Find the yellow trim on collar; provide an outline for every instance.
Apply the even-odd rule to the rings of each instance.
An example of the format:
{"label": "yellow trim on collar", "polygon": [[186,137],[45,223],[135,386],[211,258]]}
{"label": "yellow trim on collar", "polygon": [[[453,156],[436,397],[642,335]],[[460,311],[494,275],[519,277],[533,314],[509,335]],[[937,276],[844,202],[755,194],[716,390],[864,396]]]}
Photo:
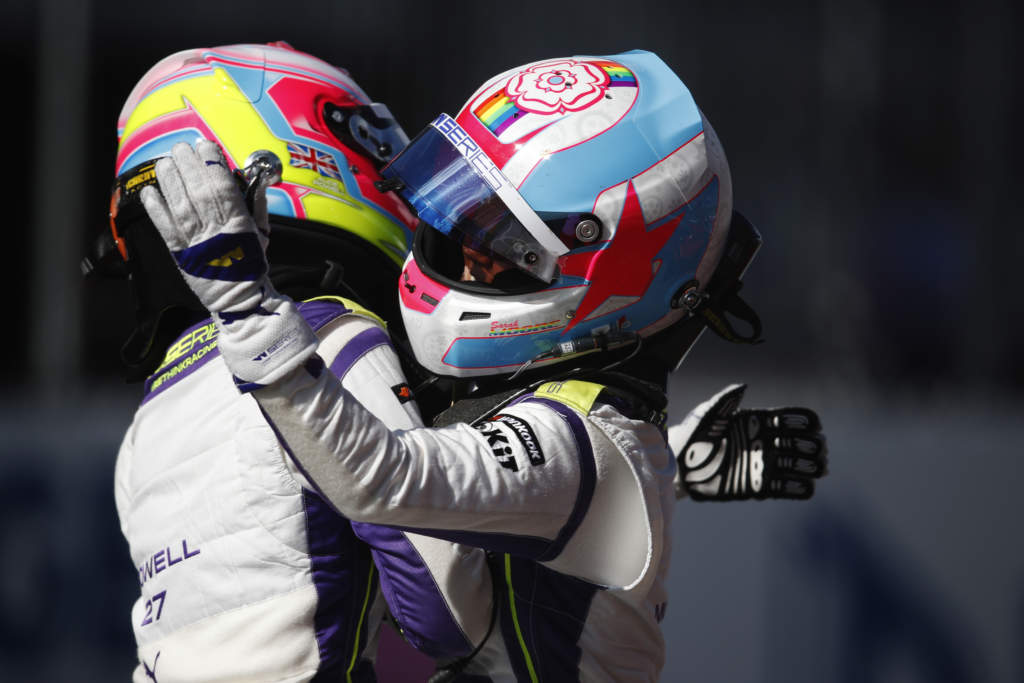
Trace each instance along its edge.
{"label": "yellow trim on collar", "polygon": [[578,380],[567,380],[556,382],[550,382],[543,384],[534,392],[534,396],[555,400],[568,406],[585,416],[589,413],[600,392],[604,389],[604,385]]}

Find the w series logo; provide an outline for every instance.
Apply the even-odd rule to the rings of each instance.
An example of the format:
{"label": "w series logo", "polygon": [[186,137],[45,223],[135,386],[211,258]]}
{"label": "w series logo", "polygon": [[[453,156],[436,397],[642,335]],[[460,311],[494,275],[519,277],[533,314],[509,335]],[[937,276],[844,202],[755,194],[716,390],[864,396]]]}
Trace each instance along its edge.
{"label": "w series logo", "polygon": [[446,114],[442,113],[430,124],[445,136],[456,149],[487,183],[496,191],[508,182],[502,173],[477,144],[456,121]]}

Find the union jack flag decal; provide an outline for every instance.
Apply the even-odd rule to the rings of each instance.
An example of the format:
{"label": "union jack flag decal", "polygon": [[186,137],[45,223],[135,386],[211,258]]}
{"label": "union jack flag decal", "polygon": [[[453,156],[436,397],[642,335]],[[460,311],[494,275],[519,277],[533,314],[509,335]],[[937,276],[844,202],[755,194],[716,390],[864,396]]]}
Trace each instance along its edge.
{"label": "union jack flag decal", "polygon": [[311,169],[329,178],[341,179],[338,165],[332,155],[314,148],[295,143],[288,143],[287,147],[290,157],[290,165],[294,167]]}

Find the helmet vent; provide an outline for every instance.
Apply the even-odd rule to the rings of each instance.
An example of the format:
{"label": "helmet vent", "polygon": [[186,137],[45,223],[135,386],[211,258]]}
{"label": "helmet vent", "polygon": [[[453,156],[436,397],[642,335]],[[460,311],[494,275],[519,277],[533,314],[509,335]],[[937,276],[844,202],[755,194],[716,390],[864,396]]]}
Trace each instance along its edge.
{"label": "helmet vent", "polygon": [[486,319],[490,318],[491,313],[484,312],[480,312],[464,311],[460,316],[459,320],[462,321],[475,320]]}

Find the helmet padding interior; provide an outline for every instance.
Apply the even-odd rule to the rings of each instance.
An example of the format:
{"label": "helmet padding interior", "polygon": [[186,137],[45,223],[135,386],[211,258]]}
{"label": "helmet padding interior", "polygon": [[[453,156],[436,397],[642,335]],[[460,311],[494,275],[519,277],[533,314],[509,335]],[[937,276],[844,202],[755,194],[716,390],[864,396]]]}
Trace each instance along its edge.
{"label": "helmet padding interior", "polygon": [[413,253],[417,263],[426,275],[453,289],[493,296],[518,295],[539,291],[547,287],[548,283],[543,282],[514,267],[512,267],[497,274],[492,283],[461,280],[465,265],[461,242],[443,234],[429,225],[421,223],[414,237]]}
{"label": "helmet padding interior", "polygon": [[271,280],[278,290],[298,301],[316,296],[335,295],[353,299],[383,318],[391,325],[400,325],[397,290],[400,266],[377,246],[343,229],[313,221],[271,215],[271,238],[267,253]]}

